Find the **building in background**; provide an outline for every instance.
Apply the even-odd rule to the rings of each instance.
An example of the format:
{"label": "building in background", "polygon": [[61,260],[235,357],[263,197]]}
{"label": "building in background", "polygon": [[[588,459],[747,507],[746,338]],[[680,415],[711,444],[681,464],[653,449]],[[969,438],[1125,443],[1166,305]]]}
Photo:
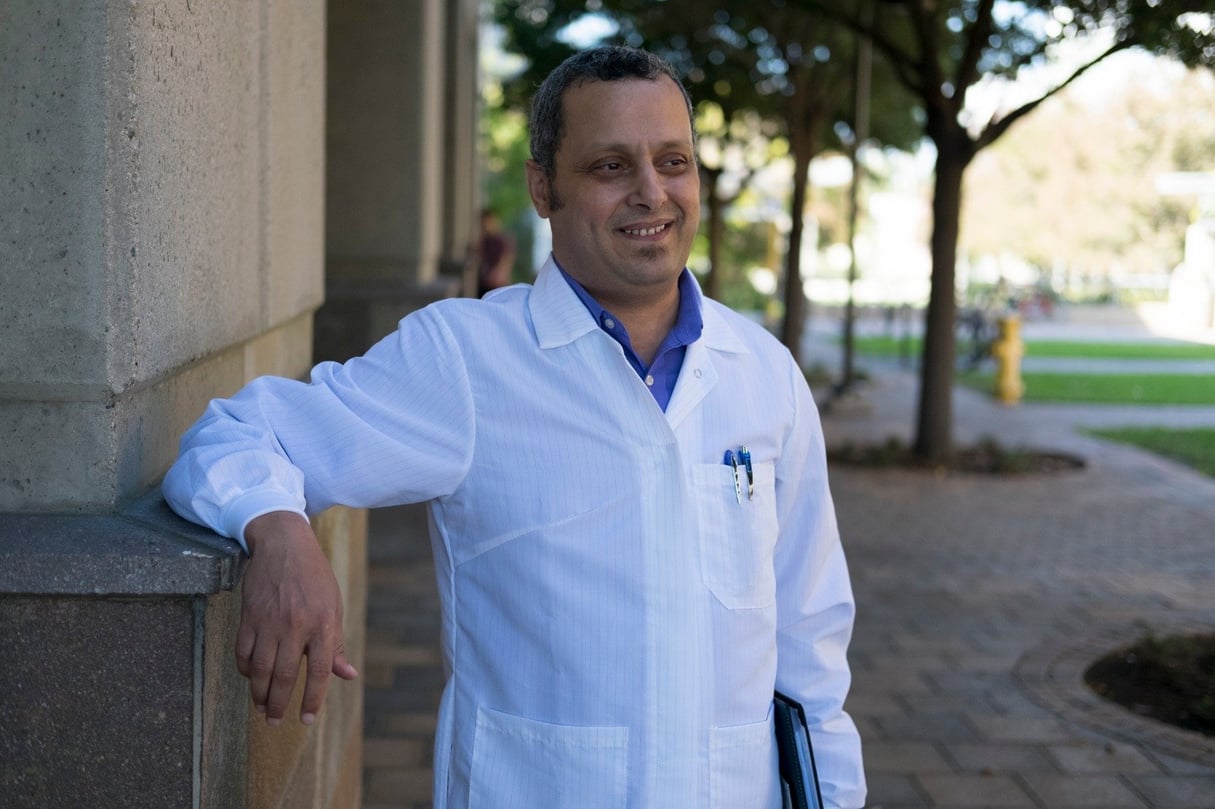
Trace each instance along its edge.
{"label": "building in background", "polygon": [[1182,330],[1209,331],[1215,335],[1215,172],[1179,172],[1162,175],[1157,178],[1157,190],[1166,195],[1180,195],[1196,198],[1200,215],[1186,229],[1183,261],[1170,274],[1168,290],[1168,315]]}

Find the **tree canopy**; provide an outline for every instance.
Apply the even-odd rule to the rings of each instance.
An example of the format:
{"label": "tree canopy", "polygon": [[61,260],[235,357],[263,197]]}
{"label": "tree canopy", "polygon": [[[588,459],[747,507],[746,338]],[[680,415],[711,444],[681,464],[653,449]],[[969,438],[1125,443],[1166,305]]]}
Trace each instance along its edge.
{"label": "tree canopy", "polygon": [[[709,8],[697,0],[505,0],[497,4],[497,19],[509,29],[508,44],[532,60],[524,83],[531,84],[574,49],[559,38],[562,28],[590,12],[608,15],[619,24],[618,40],[659,51],[684,71],[694,95],[756,111],[781,121],[795,160],[795,180],[786,275],[787,308],[801,306],[798,258],[809,160],[848,130],[857,37],[867,37],[880,58],[875,68],[874,132],[880,129],[878,113],[916,117],[919,130],[936,148],[930,246],[933,259],[932,286],[927,313],[914,453],[923,461],[943,462],[951,450],[956,268],[964,173],[976,156],[1046,101],[1113,54],[1135,48],[1175,57],[1187,65],[1215,66],[1212,0],[767,0],[722,0]],[[1016,80],[1022,90],[1029,67],[1046,80],[1006,105],[978,105],[975,90]],[[781,336],[795,353],[800,332],[800,317],[790,312]]]}
{"label": "tree canopy", "polygon": [[[788,0],[868,37],[921,108],[924,131],[937,150],[933,192],[932,285],[926,318],[914,452],[921,462],[944,463],[951,452],[956,306],[956,265],[964,173],[977,153],[999,139],[1009,128],[1109,56],[1133,48],[1170,55],[1190,65],[1215,66],[1215,41],[1211,0],[1022,0],[1015,2],[984,0],[873,0],[849,3],[837,0]],[[1023,78],[1027,68],[1052,65],[1058,74],[1010,105],[982,109],[969,102],[976,86]]]}
{"label": "tree canopy", "polygon": [[961,242],[970,258],[1013,253],[1044,273],[1076,281],[1116,274],[1161,274],[1181,261],[1184,230],[1191,220],[1194,198],[1161,195],[1155,184],[1158,176],[1167,172],[1208,171],[1215,167],[1215,74],[1206,70],[1187,70],[1170,60],[1127,54],[1115,71],[1103,71],[1109,78],[1099,87],[1082,80],[1042,106],[1038,113],[977,158],[967,177]]}
{"label": "tree canopy", "polygon": [[[697,106],[714,106],[723,125],[705,139],[719,142],[748,136],[768,123],[787,139],[795,170],[785,268],[785,317],[780,336],[796,357],[800,347],[804,301],[800,262],[808,196],[808,168],[811,160],[826,148],[837,147],[851,134],[852,91],[859,36],[842,25],[826,23],[818,13],[792,3],[721,0],[710,9],[698,0],[507,0],[496,5],[496,19],[507,31],[507,45],[528,56],[532,63],[514,88],[517,94],[534,85],[574,48],[561,39],[561,31],[587,13],[610,17],[617,29],[606,41],[644,47],[663,56],[678,70]],[[904,147],[919,135],[907,98],[880,106],[871,127],[875,137]],[[716,259],[721,227],[721,201],[716,183],[720,166],[702,152],[700,161],[706,177],[707,217],[711,256]],[[875,73],[875,92],[888,96],[901,92],[887,70]],[[705,288],[715,291],[716,260]]]}

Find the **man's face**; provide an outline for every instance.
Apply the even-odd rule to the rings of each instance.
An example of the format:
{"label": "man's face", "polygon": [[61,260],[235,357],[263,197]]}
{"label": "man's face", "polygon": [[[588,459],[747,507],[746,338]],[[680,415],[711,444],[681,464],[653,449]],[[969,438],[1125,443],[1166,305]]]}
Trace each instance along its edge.
{"label": "man's face", "polygon": [[567,89],[563,98],[565,131],[555,156],[555,176],[550,179],[536,163],[528,161],[529,188],[539,215],[550,220],[554,255],[563,268],[605,305],[616,301],[635,304],[671,292],[688,258],[699,219],[699,179],[694,160],[692,135],[686,103],[678,86],[665,76],[652,81],[637,79],[590,82]]}

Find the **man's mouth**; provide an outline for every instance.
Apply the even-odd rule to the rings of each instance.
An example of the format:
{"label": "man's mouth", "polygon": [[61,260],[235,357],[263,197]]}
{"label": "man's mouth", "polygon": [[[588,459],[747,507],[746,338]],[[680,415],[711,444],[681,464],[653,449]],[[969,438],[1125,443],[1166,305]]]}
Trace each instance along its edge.
{"label": "man's mouth", "polygon": [[670,228],[670,224],[662,224],[653,226],[637,228],[621,228],[624,233],[631,236],[654,236]]}

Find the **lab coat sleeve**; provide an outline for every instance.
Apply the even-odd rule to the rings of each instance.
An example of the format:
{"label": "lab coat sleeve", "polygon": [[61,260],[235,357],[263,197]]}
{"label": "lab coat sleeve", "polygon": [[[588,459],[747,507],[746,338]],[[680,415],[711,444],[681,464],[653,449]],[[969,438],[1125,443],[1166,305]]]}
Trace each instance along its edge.
{"label": "lab coat sleeve", "polygon": [[846,655],[854,621],[855,605],[827,479],[824,438],[817,410],[803,376],[794,368],[791,377],[796,415],[777,466],[777,503],[780,528],[775,557],[778,601],[777,630],[778,656],[777,689],[797,699],[806,710],[825,806],[856,809],[864,805],[866,793],[859,734],[842,707],[851,681]]}
{"label": "lab coat sleeve", "polygon": [[231,398],[212,401],[201,418],[182,436],[179,457],[166,475],[162,490],[170,506],[184,517],[244,543],[244,528],[255,516],[281,509],[309,515],[336,504],[371,507],[423,501],[452,492],[465,475],[471,461],[475,427],[471,389],[460,349],[436,306],[405,317],[396,332],[380,341],[364,355],[342,364],[327,362],[313,368],[309,382],[272,377],[257,378]]}

